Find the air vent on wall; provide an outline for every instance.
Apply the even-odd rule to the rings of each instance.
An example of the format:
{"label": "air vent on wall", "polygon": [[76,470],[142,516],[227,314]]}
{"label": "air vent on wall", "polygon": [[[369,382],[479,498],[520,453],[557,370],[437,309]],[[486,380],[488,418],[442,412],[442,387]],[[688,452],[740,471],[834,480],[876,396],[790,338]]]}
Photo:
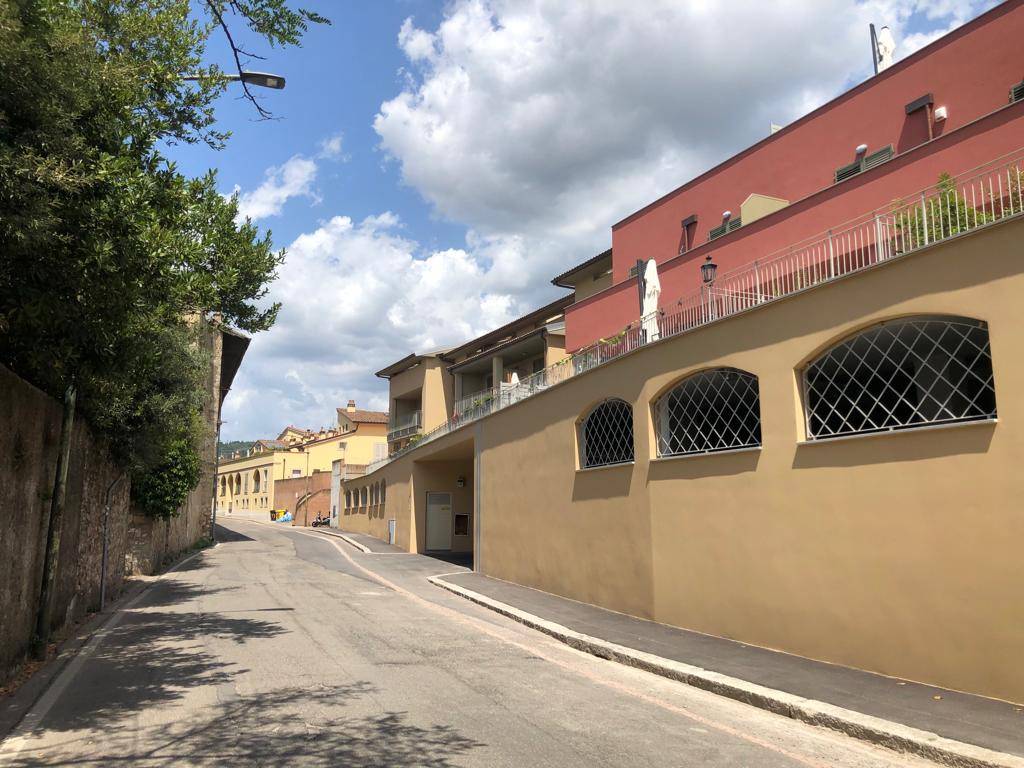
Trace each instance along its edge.
{"label": "air vent on wall", "polygon": [[891,144],[877,151],[867,155],[858,161],[841,167],[835,171],[835,182],[838,183],[884,163],[892,158],[894,154],[894,150]]}
{"label": "air vent on wall", "polygon": [[710,241],[722,236],[742,226],[741,217],[735,217],[710,230],[708,234],[708,240]]}
{"label": "air vent on wall", "polygon": [[1024,81],[1011,87],[1010,92],[1010,104],[1024,99]]}

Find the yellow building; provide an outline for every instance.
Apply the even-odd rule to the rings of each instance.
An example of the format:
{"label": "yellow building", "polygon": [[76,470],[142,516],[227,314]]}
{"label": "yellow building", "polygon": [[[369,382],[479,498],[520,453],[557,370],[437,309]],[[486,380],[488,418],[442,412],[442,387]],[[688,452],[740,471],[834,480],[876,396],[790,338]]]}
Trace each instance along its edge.
{"label": "yellow building", "polygon": [[271,510],[282,507],[275,502],[275,481],[304,477],[321,472],[331,472],[335,461],[348,468],[347,475],[360,474],[367,464],[386,455],[387,413],[357,409],[355,402],[350,400],[346,407],[337,409],[337,427],[328,430],[310,431],[288,425],[274,440],[258,440],[246,454],[221,459],[218,471],[216,496],[218,511],[224,516],[271,520]]}
{"label": "yellow building", "polygon": [[1024,457],[1024,370],[1018,350],[1024,327],[1024,269],[1020,257],[1024,220],[1008,213],[1005,221],[885,258],[867,267],[737,309],[707,314],[692,327],[629,348],[621,339],[606,343],[596,363],[589,350],[573,358],[574,375],[471,421],[457,423],[342,487],[340,527],[388,539],[413,552],[468,552],[478,572],[639,617],[843,665],[1013,701],[1024,701],[1024,625],[1013,619],[1024,600],[1019,466]]}
{"label": "yellow building", "polygon": [[455,347],[419,354],[412,354],[377,372],[377,376],[388,380],[390,417],[388,435],[389,448],[394,452],[415,443],[422,436],[444,424],[455,414],[475,413],[488,408],[515,382],[525,381],[566,356],[563,311],[575,298],[570,294],[490,332]]}

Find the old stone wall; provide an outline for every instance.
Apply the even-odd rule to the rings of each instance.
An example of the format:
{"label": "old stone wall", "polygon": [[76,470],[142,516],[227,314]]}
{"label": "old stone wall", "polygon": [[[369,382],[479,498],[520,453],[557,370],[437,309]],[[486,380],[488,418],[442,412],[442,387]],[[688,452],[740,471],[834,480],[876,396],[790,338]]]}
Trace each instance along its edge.
{"label": "old stone wall", "polygon": [[[34,631],[62,418],[62,405],[0,365],[0,511],[0,682],[7,677],[27,652]],[[73,429],[52,620],[55,633],[99,606],[105,493],[121,473],[103,442],[94,437],[85,422],[78,419]],[[123,585],[130,487],[123,476],[112,492],[108,528],[107,596],[118,595]]]}
{"label": "old stone wall", "polygon": [[129,573],[151,574],[159,570],[161,566],[212,537],[212,520],[213,486],[216,473],[217,423],[219,417],[222,344],[221,333],[216,326],[205,323],[201,326],[200,343],[210,358],[205,385],[206,396],[202,414],[205,431],[201,452],[202,469],[200,482],[173,518],[159,521],[138,513],[131,514],[125,565]]}

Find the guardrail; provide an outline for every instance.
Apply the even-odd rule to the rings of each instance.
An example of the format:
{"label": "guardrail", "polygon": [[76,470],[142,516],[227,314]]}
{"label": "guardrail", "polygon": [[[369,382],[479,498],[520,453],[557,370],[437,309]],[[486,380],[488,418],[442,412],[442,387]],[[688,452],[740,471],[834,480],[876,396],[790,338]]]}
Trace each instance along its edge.
{"label": "guardrail", "polygon": [[422,429],[422,411],[414,411],[402,420],[389,422],[387,437],[388,442],[417,433]]}
{"label": "guardrail", "polygon": [[511,386],[507,385],[460,399],[451,418],[392,455],[367,466],[368,474],[419,446],[538,393],[573,376],[580,375],[658,339],[667,338],[863,270],[893,258],[1024,213],[1024,150],[1020,150],[953,178],[944,174],[936,185],[851,220],[825,232],[720,275],[710,283],[678,300],[672,311],[661,310],[632,323],[616,336],[597,342]]}

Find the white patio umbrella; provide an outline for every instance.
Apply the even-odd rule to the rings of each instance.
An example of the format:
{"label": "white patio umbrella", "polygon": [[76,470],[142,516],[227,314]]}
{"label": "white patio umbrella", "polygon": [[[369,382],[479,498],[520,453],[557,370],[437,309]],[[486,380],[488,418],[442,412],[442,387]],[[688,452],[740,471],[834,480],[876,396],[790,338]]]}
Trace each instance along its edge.
{"label": "white patio umbrella", "polygon": [[641,309],[641,328],[643,329],[646,342],[657,340],[660,336],[658,321],[658,303],[661,292],[661,288],[655,261],[651,259],[646,262],[644,273],[644,291]]}

